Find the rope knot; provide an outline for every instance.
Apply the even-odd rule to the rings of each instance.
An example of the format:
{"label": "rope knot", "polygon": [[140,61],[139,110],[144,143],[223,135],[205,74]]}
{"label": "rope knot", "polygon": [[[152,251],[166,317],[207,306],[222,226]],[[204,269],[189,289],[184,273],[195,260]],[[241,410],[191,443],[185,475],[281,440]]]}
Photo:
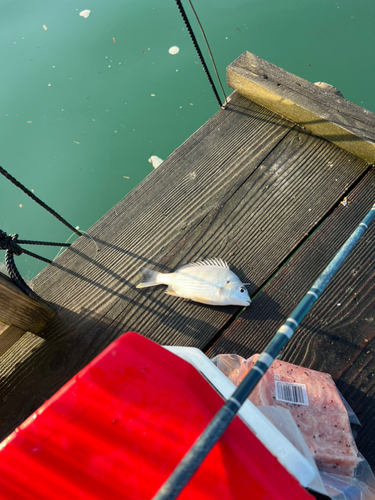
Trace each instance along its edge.
{"label": "rope knot", "polygon": [[4,231],[0,230],[0,250],[7,250],[14,254],[15,255],[19,256],[23,253],[23,249],[21,248],[17,242],[18,236],[18,234],[11,235],[7,235]]}
{"label": "rope knot", "polygon": [[18,240],[19,234],[9,235],[4,231],[0,229],[0,250],[6,250],[5,257],[5,262],[8,274],[14,283],[25,293],[32,299],[37,300],[37,296],[25,282],[17,270],[14,260],[14,255],[19,256],[25,254],[33,257],[48,263],[52,263],[52,261],[20,247],[21,244],[32,244],[58,246],[71,246],[67,243],[56,243],[40,241],[24,240]]}

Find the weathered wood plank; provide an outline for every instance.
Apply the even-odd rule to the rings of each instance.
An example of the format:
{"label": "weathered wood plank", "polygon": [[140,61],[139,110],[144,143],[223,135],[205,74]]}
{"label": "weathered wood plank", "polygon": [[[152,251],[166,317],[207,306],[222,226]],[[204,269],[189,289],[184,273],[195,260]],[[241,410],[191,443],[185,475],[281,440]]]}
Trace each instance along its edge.
{"label": "weathered wood plank", "polygon": [[[348,156],[346,152],[301,130],[293,130],[285,138],[231,197],[227,199],[223,198],[221,204],[201,222],[184,231],[181,239],[159,263],[173,270],[180,264],[212,256],[220,256],[227,260],[243,281],[251,283],[248,288],[251,295],[264,284],[281,263],[332,206],[334,197],[338,201],[343,195],[343,191],[364,171],[365,163]],[[118,320],[120,325],[126,324],[129,328],[138,330],[159,342],[167,342],[202,347],[209,337],[206,333],[218,326],[217,320],[223,313],[221,308],[205,307],[164,296],[164,286],[159,291],[151,290],[141,292],[147,299],[147,303],[152,313],[145,315],[143,311],[136,312],[128,308],[119,313]],[[340,174],[342,162],[352,165],[344,175]],[[334,166],[322,176],[327,161]],[[169,311],[168,318],[164,316]]]}
{"label": "weathered wood plank", "polygon": [[375,114],[352,103],[341,97],[325,91],[315,85],[284,70],[246,51],[227,68],[227,85],[248,98],[290,119],[316,134],[334,143],[370,163],[375,163]]}
{"label": "weathered wood plank", "polygon": [[36,301],[31,299],[15,286],[9,278],[0,272],[0,321],[9,325],[13,325],[23,330],[32,332],[36,334],[40,333],[56,314],[41,300]]}
{"label": "weathered wood plank", "polygon": [[[290,123],[239,96],[230,103],[228,110],[219,112],[122,201],[91,228],[89,234],[100,248],[98,253],[92,240],[85,236],[78,240],[56,260],[56,264],[48,267],[33,280],[35,290],[49,301],[65,308],[65,317],[69,322],[69,313],[73,318],[83,310],[88,314],[91,310],[97,319],[106,316],[114,321],[117,315],[114,306],[121,310],[129,307],[147,313],[148,305],[143,303],[147,294],[132,289],[141,277],[137,269],[143,265],[154,266],[161,262],[164,270],[172,270],[174,263],[169,262],[171,250],[186,243],[186,235],[204,220],[209,220],[225,200],[235,192],[290,130]],[[168,315],[173,309],[168,310],[162,305],[162,313]],[[60,332],[56,330],[53,335],[54,340]],[[65,336],[65,329],[60,331]]]}
{"label": "weathered wood plank", "polygon": [[[20,390],[36,401],[49,396],[121,333],[128,330],[135,330],[161,343],[188,345],[203,348],[219,332],[238,309],[210,307],[184,301],[165,295],[163,289],[137,290],[135,286],[141,278],[138,268],[145,265],[169,271],[183,263],[205,257],[219,256],[227,260],[241,277],[254,282],[249,291],[256,291],[303,238],[318,224],[328,210],[342,197],[353,182],[366,171],[367,164],[334,145],[303,130],[291,130],[291,123],[237,95],[230,103],[227,110],[221,111],[184,144],[139,186],[90,229],[89,233],[99,247],[99,252],[88,235],[80,238],[33,281],[35,291],[55,305],[58,315],[45,333],[46,342],[30,355],[35,367],[31,375],[22,364],[8,376],[5,390],[0,392],[0,398],[7,398],[6,404],[0,407],[0,420],[4,419],[4,433],[18,423],[7,418],[7,407],[18,408],[23,401],[17,397]],[[12,378],[17,379],[20,389],[11,395]]]}
{"label": "weathered wood plank", "polygon": [[[293,338],[284,349],[282,359],[303,366],[331,374],[363,425],[357,440],[360,450],[371,465],[375,466],[375,303],[374,297],[375,275],[374,246],[375,238],[374,223],[360,241],[296,332]],[[375,196],[375,172],[373,168],[348,196],[348,206],[340,205],[309,239],[305,244],[257,296],[252,305],[231,325],[209,351],[210,357],[220,353],[235,353],[247,357],[263,350],[280,326],[372,206]]]}
{"label": "weathered wood plank", "polygon": [[[7,406],[7,413],[4,412],[0,417],[0,427],[1,439],[5,438],[9,433],[9,422],[15,422],[15,425],[19,425],[36,409],[45,401],[46,397],[42,394],[33,395],[29,399],[27,379],[33,374],[35,363],[35,353],[46,341],[30,332],[26,332],[22,337],[9,348],[6,351],[0,358],[0,378],[1,406]],[[44,372],[39,374],[42,377],[54,368],[52,358],[50,367],[44,367]]]}
{"label": "weathered wood plank", "polygon": [[0,357],[15,343],[26,333],[26,331],[18,327],[11,325],[0,324]]}

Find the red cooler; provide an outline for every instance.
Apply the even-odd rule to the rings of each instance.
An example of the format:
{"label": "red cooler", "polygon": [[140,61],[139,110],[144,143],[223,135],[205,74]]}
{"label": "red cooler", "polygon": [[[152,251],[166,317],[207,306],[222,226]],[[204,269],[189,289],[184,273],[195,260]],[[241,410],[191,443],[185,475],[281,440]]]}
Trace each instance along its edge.
{"label": "red cooler", "polygon": [[[165,481],[223,403],[223,399],[200,374],[194,367],[157,344],[135,333],[127,333],[114,342],[72,379],[0,445],[0,499],[9,500],[79,500],[119,499],[150,500]],[[182,500],[237,500],[243,498],[262,500],[307,500],[312,498],[267,450],[237,416],[178,498]]]}

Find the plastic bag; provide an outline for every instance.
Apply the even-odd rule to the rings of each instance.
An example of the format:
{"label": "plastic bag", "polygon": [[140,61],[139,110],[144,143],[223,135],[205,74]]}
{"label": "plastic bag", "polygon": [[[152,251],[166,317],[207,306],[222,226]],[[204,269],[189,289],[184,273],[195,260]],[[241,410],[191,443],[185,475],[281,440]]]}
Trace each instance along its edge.
{"label": "plastic bag", "polygon": [[[347,412],[331,376],[327,374],[308,369],[282,361],[276,360],[271,366],[258,384],[249,398],[251,402],[257,406],[278,406],[288,409],[302,434],[319,470],[331,474],[353,477],[357,466],[363,459],[358,452],[352,433]],[[211,360],[237,387],[254,364],[259,355],[257,354],[247,360],[236,355],[220,355]]]}
{"label": "plastic bag", "polygon": [[260,406],[258,408],[267,418],[294,446],[309,462],[312,467],[316,469],[317,475],[313,481],[308,485],[308,489],[325,495],[329,497],[333,500],[375,500],[375,479],[367,461],[360,455],[362,459],[355,471],[354,477],[341,476],[318,471],[317,467],[308,447],[289,410],[276,406]]}
{"label": "plastic bag", "polygon": [[267,419],[286,437],[301,454],[305,457],[316,472],[316,475],[314,479],[308,486],[308,488],[319,493],[327,494],[325,487],[321,478],[315,462],[306,443],[293,418],[289,410],[287,410],[281,407],[271,406],[259,406],[258,408]]}
{"label": "plastic bag", "polygon": [[349,420],[350,423],[358,425],[362,425],[359,420],[357,416],[352,409],[341,393],[336,386],[336,389],[341,399],[348,414]]}
{"label": "plastic bag", "polygon": [[375,500],[375,478],[367,461],[361,455],[362,459],[357,468],[353,477],[349,477],[321,472],[320,475],[328,496],[333,500]]}

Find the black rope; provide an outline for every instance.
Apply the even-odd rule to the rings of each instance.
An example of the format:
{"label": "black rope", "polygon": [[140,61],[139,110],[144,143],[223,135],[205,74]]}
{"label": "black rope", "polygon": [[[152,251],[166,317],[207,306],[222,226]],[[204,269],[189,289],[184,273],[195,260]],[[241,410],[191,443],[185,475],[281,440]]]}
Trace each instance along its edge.
{"label": "black rope", "polygon": [[208,50],[211,61],[213,65],[214,70],[220,86],[224,97],[225,107],[227,104],[227,100],[225,92],[220,79],[212,53],[206,36],[204,31],[197,14],[195,10],[191,0],[188,0],[193,13],[195,17],[204,39]]}
{"label": "black rope", "polygon": [[67,247],[70,246],[70,243],[66,243],[48,242],[41,241],[27,240],[18,240],[18,244],[24,244],[37,245],[52,246],[56,246],[60,247],[65,246]]}
{"label": "black rope", "polygon": [[197,53],[209,82],[214,93],[218,103],[221,108],[224,108],[221,102],[217,91],[210,74],[196,39],[189,21],[187,17],[184,9],[180,0],[175,0],[181,15],[184,21]]}
{"label": "black rope", "polygon": [[7,235],[4,231],[0,230],[0,250],[6,250],[5,258],[5,262],[8,274],[16,286],[17,286],[32,299],[37,300],[37,296],[25,282],[17,270],[14,260],[14,255],[20,256],[23,253],[38,259],[47,263],[52,263],[52,261],[20,247],[19,244],[33,244],[53,246],[70,246],[70,243],[60,243],[39,241],[23,240],[18,240],[18,234],[11,235]]}
{"label": "black rope", "polygon": [[28,286],[19,273],[15,265],[13,257],[13,253],[7,250],[5,256],[5,260],[7,271],[14,284],[19,288],[27,295],[34,300],[37,301],[38,297],[29,286]]}
{"label": "black rope", "polygon": [[0,173],[3,175],[26,194],[44,208],[61,222],[74,232],[76,234],[81,237],[82,233],[80,232],[70,224],[56,212],[37,197],[29,190],[18,181],[12,176],[4,169],[0,165]]}

